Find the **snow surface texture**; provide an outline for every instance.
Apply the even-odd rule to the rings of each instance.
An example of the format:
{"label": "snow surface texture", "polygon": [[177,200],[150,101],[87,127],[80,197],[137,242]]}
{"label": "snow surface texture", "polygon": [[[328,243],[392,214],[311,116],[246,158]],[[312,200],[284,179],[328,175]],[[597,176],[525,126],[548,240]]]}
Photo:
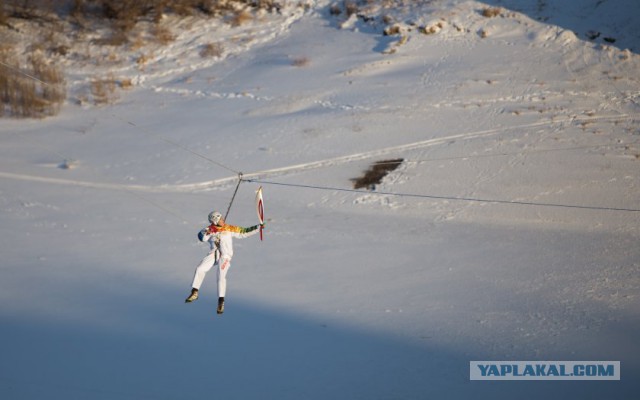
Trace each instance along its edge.
{"label": "snow surface texture", "polygon": [[[0,222],[2,259],[0,273],[0,399],[158,399],[197,398],[250,399],[600,398],[629,399],[640,391],[640,246],[640,115],[639,3],[635,1],[393,1],[389,9],[374,1],[356,17],[332,16],[327,1],[311,2],[309,8],[292,7],[236,28],[199,21],[187,22],[176,41],[157,49],[142,71],[125,56],[117,66],[77,61],[66,66],[72,98],[81,95],[91,75],[114,68],[137,84],[110,106],[70,101],[59,116],[42,120],[2,120],[0,127]],[[239,172],[263,185],[267,224],[263,243],[256,238],[236,241],[225,315],[215,316],[215,274],[209,274],[197,303],[184,304],[194,269],[207,249],[194,238],[212,209],[227,210]],[[621,382],[469,382],[470,360],[621,360]],[[351,181],[375,161],[392,158],[407,160],[371,192],[349,192]],[[259,183],[241,183],[228,221],[245,227],[256,223],[254,196]],[[224,41],[225,53],[208,60],[198,56],[200,45]],[[382,35],[384,15],[398,24],[398,34]],[[491,18],[481,15],[486,7],[501,7],[500,14]]]}

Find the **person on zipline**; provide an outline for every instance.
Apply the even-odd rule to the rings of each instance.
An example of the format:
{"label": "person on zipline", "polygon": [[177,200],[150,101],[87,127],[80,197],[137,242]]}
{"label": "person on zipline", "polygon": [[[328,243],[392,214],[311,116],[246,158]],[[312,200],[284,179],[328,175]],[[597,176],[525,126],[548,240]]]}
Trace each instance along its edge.
{"label": "person on zipline", "polygon": [[210,252],[202,260],[196,268],[193,280],[191,293],[184,302],[189,303],[195,301],[198,297],[198,293],[206,274],[214,265],[217,266],[218,304],[217,313],[221,315],[224,311],[224,302],[226,291],[226,277],[233,255],[233,251],[232,238],[245,238],[258,233],[264,224],[257,225],[245,228],[226,224],[221,212],[213,211],[208,216],[208,220],[212,224],[198,232],[198,237],[201,242],[208,242],[210,246]]}

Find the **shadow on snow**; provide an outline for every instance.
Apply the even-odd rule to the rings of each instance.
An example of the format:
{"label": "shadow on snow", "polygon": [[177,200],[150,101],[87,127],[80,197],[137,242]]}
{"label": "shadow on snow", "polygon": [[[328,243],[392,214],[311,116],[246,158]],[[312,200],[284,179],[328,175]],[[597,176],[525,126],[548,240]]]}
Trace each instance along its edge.
{"label": "shadow on snow", "polygon": [[287,399],[337,399],[512,398],[627,398],[639,388],[634,381],[624,379],[632,373],[622,365],[623,380],[619,382],[509,382],[469,381],[469,360],[486,360],[490,353],[483,349],[466,349],[463,354],[427,344],[420,346],[380,334],[295,316],[236,300],[230,302],[224,316],[215,316],[213,299],[204,296],[197,303],[185,305],[179,293],[157,288],[137,300],[132,291],[126,298],[103,298],[130,320],[129,325],[100,328],[90,324],[35,320],[2,317],[0,376],[0,397],[7,399],[153,399],[203,398],[246,399],[268,398]]}

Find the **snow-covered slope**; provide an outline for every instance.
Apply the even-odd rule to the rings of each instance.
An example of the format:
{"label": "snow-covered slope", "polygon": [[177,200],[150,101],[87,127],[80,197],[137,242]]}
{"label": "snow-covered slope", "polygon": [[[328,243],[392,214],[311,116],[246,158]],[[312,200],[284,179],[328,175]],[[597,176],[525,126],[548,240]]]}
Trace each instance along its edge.
{"label": "snow-covered slope", "polygon": [[[356,18],[331,14],[329,1],[310,2],[308,9],[295,6],[235,28],[202,21],[188,21],[175,41],[153,50],[143,69],[134,61],[140,54],[125,53],[118,64],[67,62],[71,98],[59,116],[42,120],[3,120],[0,127],[0,222],[2,262],[0,272],[0,397],[8,399],[170,399],[190,397],[347,399],[498,398],[629,398],[639,389],[640,279],[640,190],[638,10],[637,2],[583,1],[412,1],[399,0],[362,4]],[[236,241],[225,315],[215,316],[215,273],[210,273],[197,303],[184,304],[195,266],[207,250],[195,237],[212,208],[226,212],[240,172],[251,181],[240,184],[228,221],[243,226],[255,224],[254,192],[263,185],[267,220],[264,242],[254,238]],[[469,382],[470,360],[621,360],[621,382]],[[113,104],[99,107],[80,100],[93,76],[111,74],[136,83]],[[352,191],[352,181],[377,160],[405,159],[374,191]],[[198,56],[202,45],[223,41],[226,51],[215,59]],[[501,7],[495,17],[482,16],[488,7]],[[586,40],[587,31],[603,32],[599,39]],[[382,35],[388,26],[395,26],[398,34]]]}

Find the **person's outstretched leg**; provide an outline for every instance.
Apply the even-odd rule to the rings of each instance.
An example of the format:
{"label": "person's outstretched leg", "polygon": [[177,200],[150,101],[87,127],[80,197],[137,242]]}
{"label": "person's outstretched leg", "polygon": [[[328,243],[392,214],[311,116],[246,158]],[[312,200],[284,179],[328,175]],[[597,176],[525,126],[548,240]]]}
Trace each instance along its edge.
{"label": "person's outstretched leg", "polygon": [[191,302],[195,301],[198,297],[198,291],[202,284],[207,273],[214,265],[216,260],[216,256],[214,252],[212,252],[202,259],[200,263],[196,268],[192,284],[192,289],[191,293],[184,302]]}
{"label": "person's outstretched leg", "polygon": [[218,285],[218,304],[217,313],[221,315],[224,311],[224,299],[226,295],[226,288],[227,284],[226,280],[226,276],[230,267],[230,263],[231,259],[227,257],[223,257],[220,261],[217,271]]}

